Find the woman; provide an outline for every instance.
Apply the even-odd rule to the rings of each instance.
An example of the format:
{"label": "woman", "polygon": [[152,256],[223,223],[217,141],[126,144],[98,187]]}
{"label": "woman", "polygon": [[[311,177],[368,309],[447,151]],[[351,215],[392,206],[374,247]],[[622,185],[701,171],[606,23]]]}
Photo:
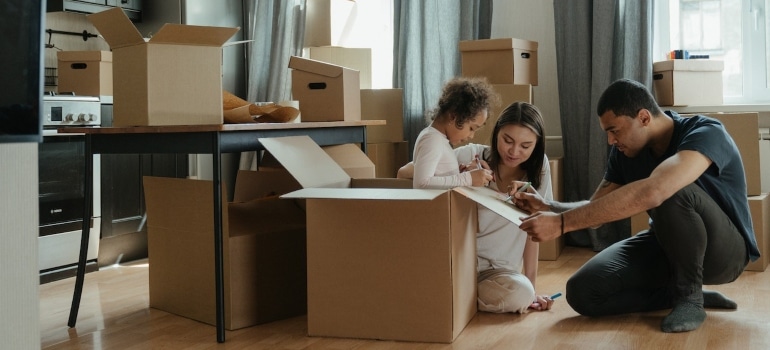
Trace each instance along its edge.
{"label": "woman", "polygon": [[[539,245],[528,238],[526,233],[509,221],[484,207],[478,206],[479,230],[477,237],[478,305],[480,311],[497,312],[514,312],[525,313],[529,310],[549,310],[554,301],[546,295],[536,295],[535,288],[538,264]],[[531,183],[530,192],[537,191],[540,195],[549,200],[553,198],[548,160],[545,151],[544,121],[540,112],[534,105],[523,102],[514,102],[503,111],[494,126],[490,145],[469,144],[455,149],[461,172],[481,166],[492,171],[495,180],[488,185],[503,194],[519,188],[525,181]],[[398,177],[409,178],[414,170],[410,162],[399,170]]]}

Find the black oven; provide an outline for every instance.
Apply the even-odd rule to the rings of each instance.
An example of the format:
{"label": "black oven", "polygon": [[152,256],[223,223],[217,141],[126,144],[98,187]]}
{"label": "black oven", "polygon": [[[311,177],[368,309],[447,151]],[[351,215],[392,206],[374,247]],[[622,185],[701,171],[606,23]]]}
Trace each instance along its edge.
{"label": "black oven", "polygon": [[85,203],[91,206],[93,215],[89,220],[90,230],[87,271],[98,270],[97,259],[101,225],[100,184],[100,157],[95,155],[93,166],[93,195],[85,201],[85,136],[81,134],[60,134],[55,130],[61,127],[89,125],[90,121],[97,122],[100,106],[98,98],[58,96],[44,96],[44,116],[43,142],[38,145],[39,217],[39,263],[41,284],[75,275],[79,255],[82,232],[82,223]]}

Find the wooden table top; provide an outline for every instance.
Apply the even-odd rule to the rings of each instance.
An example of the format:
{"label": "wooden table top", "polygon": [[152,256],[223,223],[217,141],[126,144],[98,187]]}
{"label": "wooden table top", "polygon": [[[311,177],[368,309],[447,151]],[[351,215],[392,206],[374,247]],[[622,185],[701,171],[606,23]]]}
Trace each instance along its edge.
{"label": "wooden table top", "polygon": [[57,129],[57,133],[106,134],[133,133],[175,133],[192,132],[233,131],[266,130],[295,129],[316,128],[346,127],[355,126],[365,126],[386,125],[386,120],[363,120],[359,121],[306,122],[294,123],[253,123],[231,124],[193,125],[146,126],[118,127],[65,127]]}

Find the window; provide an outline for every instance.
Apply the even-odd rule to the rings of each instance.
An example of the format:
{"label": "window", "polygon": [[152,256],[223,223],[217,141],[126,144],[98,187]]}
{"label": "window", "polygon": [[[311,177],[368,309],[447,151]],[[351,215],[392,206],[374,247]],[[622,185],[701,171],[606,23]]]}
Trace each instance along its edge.
{"label": "window", "polygon": [[665,60],[665,52],[676,49],[686,50],[692,55],[708,55],[712,59],[723,60],[725,64],[723,75],[724,100],[726,104],[767,104],[770,100],[770,38],[768,31],[770,24],[766,11],[770,6],[770,0],[657,0],[656,5],[655,61]]}

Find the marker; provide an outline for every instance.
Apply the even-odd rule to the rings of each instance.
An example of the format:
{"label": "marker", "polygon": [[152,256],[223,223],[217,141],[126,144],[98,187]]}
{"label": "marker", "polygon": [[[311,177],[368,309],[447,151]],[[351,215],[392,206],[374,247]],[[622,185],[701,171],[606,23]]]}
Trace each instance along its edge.
{"label": "marker", "polygon": [[477,169],[479,170],[483,169],[480,162],[480,158],[478,154],[474,156],[476,157],[475,158],[477,163]]}
{"label": "marker", "polygon": [[[530,186],[531,188],[531,182],[527,182],[519,188],[518,188],[516,192],[525,192]],[[510,201],[513,197],[513,195],[509,195],[509,196],[502,200],[505,202],[506,202]]]}
{"label": "marker", "polygon": [[556,293],[551,296],[550,297],[551,300],[554,300],[563,295],[562,294],[561,292],[560,292],[558,292]]}

